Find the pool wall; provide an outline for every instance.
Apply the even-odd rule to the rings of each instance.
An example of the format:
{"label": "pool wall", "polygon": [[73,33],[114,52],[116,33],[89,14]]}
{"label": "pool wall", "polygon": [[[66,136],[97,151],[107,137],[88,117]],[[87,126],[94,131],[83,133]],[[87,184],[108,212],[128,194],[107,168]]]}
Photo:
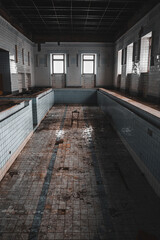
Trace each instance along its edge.
{"label": "pool wall", "polygon": [[150,184],[158,195],[160,196],[160,120],[158,117],[151,114],[133,105],[132,103],[126,102],[122,99],[116,97],[100,89],[97,93],[97,98],[98,104],[104,113],[109,117],[112,124],[115,129],[123,142],[131,154],[137,164],[146,177]]}
{"label": "pool wall", "polygon": [[23,148],[32,135],[33,133],[33,127],[32,108],[32,104],[31,99],[30,101],[22,102],[21,103],[10,108],[2,112],[0,112],[0,180],[2,179]]}

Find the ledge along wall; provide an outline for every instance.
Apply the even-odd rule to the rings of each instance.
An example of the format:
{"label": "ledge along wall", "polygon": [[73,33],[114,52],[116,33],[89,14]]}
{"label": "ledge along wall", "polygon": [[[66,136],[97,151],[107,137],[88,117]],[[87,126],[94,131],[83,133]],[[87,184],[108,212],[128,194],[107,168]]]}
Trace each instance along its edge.
{"label": "ledge along wall", "polygon": [[40,93],[40,94],[37,93],[36,95],[23,97],[10,95],[11,96],[1,97],[0,99],[9,99],[16,100],[14,99],[23,100],[30,100],[32,101],[32,105],[33,123],[33,128],[37,128],[40,123],[50,109],[54,104],[54,93],[53,89],[49,89],[45,91]]}
{"label": "ledge along wall", "polygon": [[0,112],[0,181],[6,173],[21,151],[33,133],[33,127],[32,108],[32,104],[31,100],[24,102],[24,101],[19,104],[12,107],[4,111]]}
{"label": "ledge along wall", "polygon": [[33,98],[33,120],[34,126],[38,126],[47,113],[54,104],[54,92],[51,88],[50,90],[48,90],[38,95],[37,97]]}
{"label": "ledge along wall", "polygon": [[54,89],[55,99],[55,104],[80,104],[93,105],[97,105],[97,89]]}
{"label": "ledge along wall", "polygon": [[148,181],[155,191],[159,197],[160,195],[160,140],[160,112],[146,106],[142,104],[137,103],[121,96],[118,97],[117,94],[114,94],[110,91],[100,89],[97,93],[97,98],[98,104],[103,111],[105,113],[109,116],[114,128],[117,132],[123,142],[131,154],[136,163],[139,167],[146,177]]}

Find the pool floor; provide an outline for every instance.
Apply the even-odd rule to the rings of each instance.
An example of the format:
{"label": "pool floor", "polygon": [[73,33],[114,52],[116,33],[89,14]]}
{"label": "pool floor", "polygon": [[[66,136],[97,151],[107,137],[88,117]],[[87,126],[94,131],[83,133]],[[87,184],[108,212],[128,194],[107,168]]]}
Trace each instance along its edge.
{"label": "pool floor", "polygon": [[[143,240],[160,239],[160,200],[154,192],[115,132],[106,116],[102,112],[99,107],[92,107],[77,105],[55,105],[49,112],[3,179],[0,184],[0,239],[4,240],[27,239],[87,239],[97,240],[101,239],[108,240]],[[79,112],[78,122],[75,118],[72,124],[72,112],[76,110]]]}

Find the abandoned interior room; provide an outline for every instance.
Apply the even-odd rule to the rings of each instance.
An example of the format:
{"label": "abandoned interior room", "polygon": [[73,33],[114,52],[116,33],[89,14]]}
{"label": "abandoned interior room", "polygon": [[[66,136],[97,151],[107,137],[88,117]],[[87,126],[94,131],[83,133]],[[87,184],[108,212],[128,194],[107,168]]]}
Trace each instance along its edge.
{"label": "abandoned interior room", "polygon": [[136,240],[160,240],[160,4],[159,0],[17,0],[0,0],[0,7],[0,240]]}

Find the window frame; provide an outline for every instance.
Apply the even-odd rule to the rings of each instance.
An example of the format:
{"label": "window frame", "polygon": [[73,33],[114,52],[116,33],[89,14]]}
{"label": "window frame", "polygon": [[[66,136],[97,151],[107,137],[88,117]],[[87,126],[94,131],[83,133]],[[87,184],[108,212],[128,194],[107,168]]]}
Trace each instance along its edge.
{"label": "window frame", "polygon": [[[66,60],[66,54],[62,53],[52,53],[51,57],[52,61],[52,74],[55,74],[53,75],[58,74],[65,74],[66,72],[66,66],[65,68]],[[63,62],[63,73],[55,73],[54,70],[54,61],[59,62]],[[63,57],[63,59],[55,59],[57,58],[53,59],[55,58],[53,57],[57,55],[62,55]]]}
{"label": "window frame", "polygon": [[119,51],[118,49],[117,60],[117,76],[120,75],[122,75],[122,50],[124,49],[120,49]]}
{"label": "window frame", "polygon": [[[153,42],[152,35],[152,31],[148,33],[141,37],[140,42],[140,55],[139,53],[140,57],[139,59],[140,63],[140,69],[141,73],[148,73],[150,71],[151,63],[151,51]],[[144,56],[144,52],[142,52],[142,46],[144,49],[145,45],[143,42],[143,41],[147,40],[148,42],[148,48],[147,61],[145,67],[146,68],[144,71],[144,65],[143,60],[142,62]],[[143,70],[142,68],[143,65]]]}
{"label": "window frame", "polygon": [[[133,51],[134,43],[133,42],[129,44],[126,49],[127,49],[126,58],[126,74],[131,74],[133,71]],[[129,54],[130,52],[131,54],[132,55]]]}
{"label": "window frame", "polygon": [[[95,75],[96,73],[96,54],[94,53],[85,53],[81,54],[81,60],[82,58],[81,63],[82,65],[81,72],[82,70],[81,75]],[[91,73],[84,73],[84,66],[85,62],[93,62],[93,72]],[[84,59],[85,56],[93,56],[93,59]]]}

